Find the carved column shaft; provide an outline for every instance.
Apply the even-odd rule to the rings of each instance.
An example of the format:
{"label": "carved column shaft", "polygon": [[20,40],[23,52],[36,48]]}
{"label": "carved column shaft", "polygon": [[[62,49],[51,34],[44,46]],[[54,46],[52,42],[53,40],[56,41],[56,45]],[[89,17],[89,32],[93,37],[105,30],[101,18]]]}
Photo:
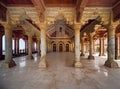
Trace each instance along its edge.
{"label": "carved column shaft", "polygon": [[8,62],[12,59],[12,31],[9,31],[12,29],[8,29],[6,30],[5,31],[5,55],[6,53],[5,57],[5,61]]}
{"label": "carved column shaft", "polygon": [[92,48],[94,54],[95,52],[95,40],[93,39],[92,43],[92,47],[93,49]]}
{"label": "carved column shaft", "polygon": [[29,34],[28,37],[28,59],[33,59],[32,52],[32,35]]}
{"label": "carved column shaft", "polygon": [[87,41],[85,45],[86,51],[87,54],[88,52],[89,46],[88,42]]}
{"label": "carved column shaft", "polygon": [[115,27],[111,25],[110,27],[109,25],[108,32],[108,58],[106,62],[105,61],[105,66],[109,67],[114,68],[118,67],[118,63],[114,60],[115,58]]}
{"label": "carved column shaft", "polygon": [[80,56],[84,56],[85,55],[84,52],[85,52],[84,47],[84,38],[82,38],[81,43],[81,52]]}
{"label": "carved column shaft", "polygon": [[0,32],[0,60],[2,57],[2,34]]}
{"label": "carved column shaft", "polygon": [[118,53],[120,59],[120,34],[119,36],[119,40],[118,45],[119,43]]}
{"label": "carved column shaft", "polygon": [[14,48],[15,52],[15,55],[19,55],[19,37],[15,37],[15,42],[14,40],[15,44],[15,50]]}
{"label": "carved column shaft", "polygon": [[99,41],[100,39],[100,52],[99,56],[104,56],[104,38],[102,37],[100,37]]}
{"label": "carved column shaft", "polygon": [[119,45],[120,41],[119,43],[120,39],[120,36],[118,36],[117,39],[117,57],[119,58],[120,57],[119,53],[120,55],[120,49],[119,51],[120,47],[120,43]]}
{"label": "carved column shaft", "polygon": [[80,61],[80,30],[79,29],[75,29],[75,67],[81,67],[82,65]]}
{"label": "carved column shaft", "polygon": [[41,48],[40,46],[41,50],[41,56],[39,66],[41,68],[46,68],[47,67],[46,54],[46,28],[45,26],[42,30],[41,28]]}
{"label": "carved column shaft", "polygon": [[40,54],[40,38],[38,38],[37,43],[37,50],[39,56]]}
{"label": "carved column shaft", "polygon": [[92,55],[93,51],[93,36],[91,32],[89,35],[89,54],[88,59],[94,59],[94,56]]}
{"label": "carved column shaft", "polygon": [[29,40],[25,39],[25,53],[28,54],[28,41]]}
{"label": "carved column shaft", "polygon": [[16,65],[14,61],[12,59],[12,31],[9,26],[6,26],[5,29],[5,59],[2,65],[3,68],[8,68],[12,67]]}
{"label": "carved column shaft", "polygon": [[120,50],[119,46],[120,48],[119,42],[120,40],[119,35],[116,35],[115,42],[115,59],[118,59],[119,57],[119,52],[120,54],[119,48]]}

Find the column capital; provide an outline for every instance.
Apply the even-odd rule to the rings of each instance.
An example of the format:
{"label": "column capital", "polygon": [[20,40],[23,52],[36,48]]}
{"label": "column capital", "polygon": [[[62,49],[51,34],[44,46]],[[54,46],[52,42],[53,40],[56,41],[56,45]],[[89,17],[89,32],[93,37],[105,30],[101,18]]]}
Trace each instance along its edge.
{"label": "column capital", "polygon": [[79,24],[75,24],[74,27],[75,30],[80,30],[81,29],[81,25]]}
{"label": "column capital", "polygon": [[120,25],[120,24],[117,20],[117,22],[112,22],[109,26],[109,28],[115,30],[118,25]]}
{"label": "column capital", "polygon": [[27,33],[28,38],[34,36],[31,34]]}
{"label": "column capital", "polygon": [[94,35],[94,33],[89,33],[89,37],[92,38]]}
{"label": "column capital", "polygon": [[119,37],[120,35],[120,33],[118,33],[117,32],[116,37]]}

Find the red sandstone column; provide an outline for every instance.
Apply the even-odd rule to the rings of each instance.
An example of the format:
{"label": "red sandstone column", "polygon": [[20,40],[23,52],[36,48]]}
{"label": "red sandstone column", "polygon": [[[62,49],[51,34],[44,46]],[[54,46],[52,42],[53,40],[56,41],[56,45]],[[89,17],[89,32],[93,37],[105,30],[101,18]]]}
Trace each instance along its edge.
{"label": "red sandstone column", "polygon": [[99,56],[104,56],[105,55],[104,52],[104,38],[102,37],[100,37],[100,52]]}
{"label": "red sandstone column", "polygon": [[15,55],[18,56],[19,56],[19,38],[17,37],[16,36],[14,41],[15,45],[14,45],[15,47],[14,52],[15,50]]}
{"label": "red sandstone column", "polygon": [[16,55],[19,56],[19,37],[16,37],[16,46],[15,44],[16,48],[15,51],[16,49]]}
{"label": "red sandstone column", "polygon": [[120,48],[119,42],[120,40],[119,35],[116,35],[115,42],[115,59],[119,59],[119,52],[120,54],[119,49],[120,49],[119,46]]}

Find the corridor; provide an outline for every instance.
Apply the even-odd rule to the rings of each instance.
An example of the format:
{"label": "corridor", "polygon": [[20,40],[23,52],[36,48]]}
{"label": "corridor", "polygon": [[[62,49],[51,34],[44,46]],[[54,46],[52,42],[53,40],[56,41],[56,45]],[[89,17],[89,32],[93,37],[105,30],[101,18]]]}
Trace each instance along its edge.
{"label": "corridor", "polygon": [[[26,56],[14,58],[15,62],[16,62],[17,66],[14,67],[9,69],[4,69],[0,68],[0,89],[120,89],[120,83],[119,85],[120,77],[120,69],[109,68],[104,66],[106,59],[105,57],[101,57],[94,55],[95,56],[95,60],[88,60],[86,54],[85,57],[81,57],[81,61],[83,65],[83,67],[81,68],[75,68],[71,66],[73,66],[74,54],[69,52],[60,52],[62,53],[57,52],[55,53],[48,53],[47,56],[48,65],[49,67],[45,69],[42,69],[38,67],[39,62],[39,58],[35,53],[34,56],[34,60],[30,60],[26,59],[28,57]],[[0,65],[1,67],[1,62],[3,61],[0,61]]]}

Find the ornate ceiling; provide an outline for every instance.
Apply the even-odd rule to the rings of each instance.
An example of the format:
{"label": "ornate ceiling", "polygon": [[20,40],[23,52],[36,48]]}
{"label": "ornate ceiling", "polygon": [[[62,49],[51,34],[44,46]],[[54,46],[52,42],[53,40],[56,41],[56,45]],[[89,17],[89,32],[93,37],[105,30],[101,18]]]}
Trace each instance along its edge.
{"label": "ornate ceiling", "polygon": [[[76,6],[78,2],[81,2],[85,0],[63,0],[65,1],[61,0],[40,0],[40,1],[45,2],[43,3],[47,6],[58,6],[56,7],[61,6]],[[93,6],[91,7],[95,6],[93,7],[100,6],[106,6],[106,7],[110,6],[110,7],[117,3],[119,0],[88,0],[86,7],[87,6]],[[0,0],[0,2],[1,2],[8,6],[16,6],[19,5],[17,6],[28,5],[33,6],[34,5],[33,2],[34,0]],[[35,1],[39,1],[39,0],[35,0]]]}
{"label": "ornate ceiling", "polygon": [[65,1],[61,0],[44,0],[45,5],[49,7],[52,7],[50,6],[55,7],[61,6],[59,7],[68,6],[75,6],[77,1],[78,0],[63,0]]}
{"label": "ornate ceiling", "polygon": [[44,26],[44,23],[49,26],[53,24],[59,16],[63,16],[66,20],[67,24],[72,25],[70,26],[76,25],[77,28],[80,28],[80,24],[83,25],[90,19],[94,19],[98,16],[102,17],[101,23],[108,24],[109,20],[109,17],[112,9],[111,8],[116,6],[117,5],[115,4],[120,2],[120,0],[63,0],[65,1],[61,0],[0,0],[0,4],[6,7],[8,7],[7,8],[9,12],[8,14],[13,25],[14,24],[18,24],[20,20],[20,19],[24,13],[30,18],[32,24],[36,25],[41,28],[42,28],[42,23]]}
{"label": "ornate ceiling", "polygon": [[32,4],[31,0],[0,0],[0,2],[1,2],[8,6],[33,6],[33,2]]}

